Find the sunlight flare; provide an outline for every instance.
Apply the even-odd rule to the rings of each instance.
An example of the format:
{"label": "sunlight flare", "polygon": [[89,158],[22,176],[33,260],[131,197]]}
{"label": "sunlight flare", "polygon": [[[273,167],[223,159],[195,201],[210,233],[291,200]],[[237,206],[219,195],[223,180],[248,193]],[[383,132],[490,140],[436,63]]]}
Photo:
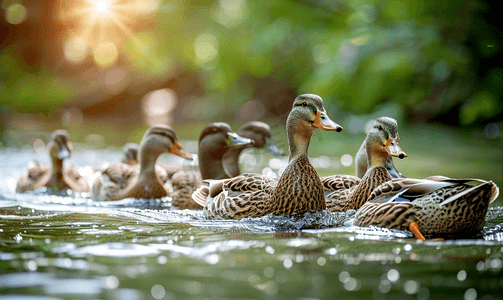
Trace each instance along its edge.
{"label": "sunlight flare", "polygon": [[[117,61],[120,49],[120,45],[128,38],[134,38],[134,27],[136,22],[141,18],[149,14],[158,9],[158,0],[152,0],[61,0],[60,5],[60,17],[69,31],[72,41],[79,40],[81,44],[85,44],[93,54],[96,64],[102,67],[111,66]],[[75,53],[76,48],[71,45],[65,46],[69,48],[66,58],[71,61],[78,62],[80,58],[79,53]],[[104,48],[108,49],[104,52]]]}

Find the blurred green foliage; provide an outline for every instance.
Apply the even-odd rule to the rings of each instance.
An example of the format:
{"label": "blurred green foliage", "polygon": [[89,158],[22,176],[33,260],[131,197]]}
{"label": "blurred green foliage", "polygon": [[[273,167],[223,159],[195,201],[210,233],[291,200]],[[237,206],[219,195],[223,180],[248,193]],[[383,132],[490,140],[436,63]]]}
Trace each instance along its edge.
{"label": "blurred green foliage", "polygon": [[[234,112],[248,100],[259,97],[261,101],[277,101],[277,94],[316,93],[343,110],[363,114],[371,113],[380,103],[398,102],[412,121],[427,122],[454,111],[460,118],[455,123],[466,126],[479,122],[486,122],[502,116],[501,93],[502,68],[496,65],[489,71],[480,70],[479,64],[482,59],[494,58],[500,51],[500,32],[485,18],[490,8],[485,1],[474,1],[342,0],[257,1],[235,0],[199,1],[164,0],[158,3],[157,11],[127,30],[123,43],[118,45],[121,64],[126,65],[132,73],[149,80],[184,71],[195,73],[204,90],[203,98],[218,101],[219,113]],[[36,41],[37,44],[53,43],[57,51],[50,56],[43,53],[35,67],[26,65],[22,52],[23,44],[14,38],[9,45],[2,44],[0,79],[2,85],[0,105],[11,106],[20,112],[51,111],[82,95],[83,91],[103,83],[82,82],[77,76],[69,76],[55,71],[66,66],[79,69],[75,64],[65,60],[63,53],[64,37],[69,36],[67,28],[55,17],[50,20],[59,26],[55,40]],[[46,11],[57,15],[58,7],[44,2],[44,6],[52,7]],[[89,64],[91,57],[81,64]]]}

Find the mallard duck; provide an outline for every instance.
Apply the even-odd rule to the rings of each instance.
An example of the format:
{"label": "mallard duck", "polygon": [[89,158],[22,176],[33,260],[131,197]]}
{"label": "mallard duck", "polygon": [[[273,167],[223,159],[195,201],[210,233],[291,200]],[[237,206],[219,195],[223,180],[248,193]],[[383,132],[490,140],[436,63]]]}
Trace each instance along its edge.
{"label": "mallard duck", "polygon": [[98,172],[93,182],[92,196],[94,200],[120,200],[126,198],[161,198],[169,195],[170,192],[164,184],[168,180],[167,174],[160,169],[155,167],[156,159],[163,153],[171,153],[186,159],[192,160],[191,155],[183,148],[177,138],[175,131],[170,126],[164,125],[158,125],[149,128],[145,133],[140,144],[140,167],[139,171],[133,166],[121,163],[111,165],[102,172]]}
{"label": "mallard duck", "polygon": [[347,175],[334,175],[323,177],[321,179],[325,192],[328,211],[346,211],[350,209],[359,209],[366,201],[371,192],[381,184],[392,179],[386,168],[387,160],[389,156],[402,157],[407,157],[406,153],[399,146],[398,141],[389,135],[387,130],[382,126],[377,126],[370,130],[365,140],[365,146],[367,154],[367,158],[370,163],[370,167],[367,171],[362,179],[355,176]]}
{"label": "mallard duck", "polygon": [[[398,143],[399,139],[397,122],[395,119],[388,117],[378,117],[374,123],[373,128],[382,128],[386,132],[389,137],[389,142],[391,143],[391,147]],[[355,173],[357,177],[362,178],[365,174],[367,170],[368,166],[367,154],[366,149],[366,141],[364,140],[355,157]],[[387,155],[386,168],[393,179],[394,178],[404,178],[404,176],[394,167],[391,155]],[[397,156],[401,159],[405,158],[407,156]]]}
{"label": "mallard duck", "polygon": [[198,155],[200,174],[195,174],[193,170],[182,170],[177,172],[173,175],[172,182],[175,191],[172,197],[172,204],[183,209],[200,209],[203,207],[192,200],[191,195],[193,191],[201,185],[201,179],[219,179],[228,178],[229,176],[225,171],[223,165],[223,159],[225,154],[229,151],[243,149],[254,145],[254,141],[250,139],[242,137],[236,134],[227,123],[219,122],[208,124],[201,132],[198,143]]}
{"label": "mallard duck", "polygon": [[21,176],[17,183],[16,192],[20,193],[44,187],[50,188],[52,192],[58,192],[65,189],[69,189],[75,192],[82,193],[89,192],[89,186],[80,174],[77,169],[69,165],[63,166],[63,160],[69,157],[73,149],[72,143],[69,140],[69,133],[65,130],[60,129],[54,131],[48,144],[48,148],[52,163],[52,168],[35,162],[30,163],[28,172]]}
{"label": "mallard duck", "polygon": [[[426,240],[423,234],[449,238],[477,234],[483,227],[488,206],[492,202],[499,196],[499,189],[493,182],[477,179],[447,179],[436,181],[421,179],[394,179],[381,185],[372,192],[367,201],[357,212],[354,221],[355,226],[366,226],[373,225],[403,230],[409,229],[417,239]],[[476,182],[474,186],[467,183]]]}
{"label": "mallard duck", "polygon": [[242,149],[254,146],[254,141],[250,139],[242,137],[235,133],[227,123],[219,122],[208,124],[201,132],[198,143],[198,158],[200,171],[203,179],[220,179],[229,178],[229,174],[226,173],[223,164],[224,155],[230,151]]}
{"label": "mallard duck", "polygon": [[122,153],[121,162],[130,165],[134,165],[139,164],[139,163],[138,155],[139,145],[135,143],[127,143],[122,149]]}
{"label": "mallard duck", "polygon": [[323,188],[317,172],[311,164],[307,156],[308,147],[313,131],[318,128],[325,130],[341,131],[342,127],[332,121],[328,116],[324,108],[322,99],[318,95],[304,94],[295,98],[292,109],[287,119],[287,134],[290,152],[288,165],[277,182],[265,176],[257,174],[245,174],[229,179],[212,181],[208,188],[201,187],[192,196],[195,201],[204,207],[203,211],[206,218],[211,219],[240,219],[246,217],[260,217],[268,214],[285,215],[310,211],[320,211],[326,208]]}
{"label": "mallard duck", "polygon": [[[254,144],[249,148],[256,148],[260,149],[265,147],[267,145],[269,151],[273,154],[279,156],[284,155],[284,151],[279,148],[274,142],[271,137],[271,130],[269,125],[263,122],[256,121],[252,121],[244,124],[237,132],[238,135],[253,140]],[[229,178],[237,176],[241,174],[238,163],[239,161],[239,157],[244,148],[235,148],[229,150],[224,156],[223,163],[225,171]]]}
{"label": "mallard duck", "polygon": [[[139,169],[139,162],[138,153],[139,145],[135,143],[127,143],[122,149],[122,153],[121,162],[130,165],[135,166]],[[156,163],[156,171],[158,172],[158,176],[165,182],[171,178],[173,174],[183,169],[183,165],[174,164]]]}

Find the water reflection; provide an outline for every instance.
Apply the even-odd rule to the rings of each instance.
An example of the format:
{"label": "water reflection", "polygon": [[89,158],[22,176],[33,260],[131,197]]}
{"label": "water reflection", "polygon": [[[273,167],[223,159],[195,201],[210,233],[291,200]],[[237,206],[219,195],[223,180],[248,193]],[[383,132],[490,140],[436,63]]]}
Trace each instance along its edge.
{"label": "water reflection", "polygon": [[[373,227],[361,228],[352,225],[354,210],[345,214],[329,213],[309,214],[301,218],[267,216],[255,219],[206,221],[201,211],[181,210],[171,207],[169,198],[157,200],[139,200],[127,199],[115,202],[94,202],[83,194],[48,195],[41,191],[24,194],[14,194],[15,182],[33,156],[33,150],[12,151],[0,150],[0,159],[7,162],[0,174],[3,183],[0,187],[0,292],[23,295],[31,299],[81,298],[124,299],[242,298],[244,294],[251,298],[329,298],[332,294],[344,298],[371,298],[375,299],[404,298],[432,299],[442,297],[472,299],[501,297],[496,291],[503,283],[503,240],[502,208],[489,208],[486,225],[479,239],[419,242],[412,240],[410,232]],[[72,164],[81,165],[97,156],[95,168],[102,160],[115,161],[119,159],[118,151],[101,150],[74,154]],[[262,165],[250,167],[278,172],[283,166],[283,159],[274,160],[255,159]],[[333,165],[334,161],[321,157],[316,160],[320,166]],[[18,160],[9,159],[15,154]]]}

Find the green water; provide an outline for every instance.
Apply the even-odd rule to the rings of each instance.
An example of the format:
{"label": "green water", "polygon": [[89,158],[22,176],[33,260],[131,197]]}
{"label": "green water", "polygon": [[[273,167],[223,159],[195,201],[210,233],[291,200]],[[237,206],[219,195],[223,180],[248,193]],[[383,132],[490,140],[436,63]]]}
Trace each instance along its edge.
{"label": "green water", "polygon": [[[255,220],[231,221],[206,221],[200,211],[185,211],[170,207],[169,199],[153,200],[125,200],[114,203],[93,202],[84,195],[55,196],[39,192],[16,195],[14,188],[17,179],[35,155],[27,150],[3,149],[0,153],[1,168],[0,205],[0,299],[335,299],[339,298],[372,299],[503,299],[503,207],[494,207],[489,210],[484,231],[477,237],[465,240],[420,242],[412,239],[409,232],[372,227],[364,228],[352,226],[351,214],[334,215],[332,227],[320,229],[297,229],[285,219],[268,217]],[[96,165],[116,159],[117,151],[77,151],[70,162],[82,166],[91,162]]]}

